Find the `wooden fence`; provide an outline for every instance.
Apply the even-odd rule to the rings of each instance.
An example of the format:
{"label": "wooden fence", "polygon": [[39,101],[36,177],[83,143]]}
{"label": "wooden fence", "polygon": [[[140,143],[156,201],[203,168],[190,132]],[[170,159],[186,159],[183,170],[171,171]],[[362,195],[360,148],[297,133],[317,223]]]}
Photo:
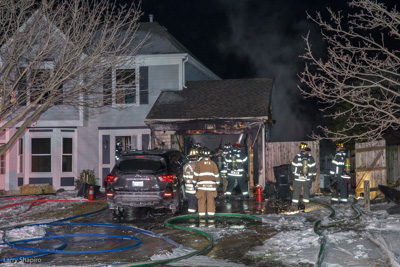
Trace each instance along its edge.
{"label": "wooden fence", "polygon": [[386,170],[386,152],[385,139],[380,141],[376,141],[361,143],[356,143],[355,148],[356,160],[355,164],[356,180],[356,195],[359,196],[364,193],[364,181],[369,179],[369,183],[371,190],[370,198],[374,198],[381,192],[377,191],[379,184],[383,185],[387,185]]}
{"label": "wooden fence", "polygon": [[[266,144],[266,182],[271,181],[275,182],[274,169],[273,167],[287,164],[291,164],[291,162],[295,156],[299,153],[299,146],[301,141],[296,142],[270,142]],[[303,141],[308,144],[311,149],[311,153],[316,161],[317,169],[317,176],[315,181],[313,184],[310,192],[313,194],[320,192],[320,166],[319,162],[320,158],[320,150],[319,141]]]}

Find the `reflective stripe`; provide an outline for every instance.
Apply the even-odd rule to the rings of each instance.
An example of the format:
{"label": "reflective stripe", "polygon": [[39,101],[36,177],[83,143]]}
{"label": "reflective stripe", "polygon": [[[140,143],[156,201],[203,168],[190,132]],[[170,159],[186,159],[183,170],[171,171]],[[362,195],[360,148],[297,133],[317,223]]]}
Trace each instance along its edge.
{"label": "reflective stripe", "polygon": [[188,212],[196,212],[196,210],[194,209],[188,209]]}
{"label": "reflective stripe", "polygon": [[196,192],[196,190],[185,190],[185,192],[191,194],[195,194]]}
{"label": "reflective stripe", "polygon": [[190,168],[190,172],[193,172],[192,166],[191,165],[187,165],[186,167],[184,171],[187,172],[186,168],[187,169],[188,168]]}
{"label": "reflective stripe", "polygon": [[341,202],[347,202],[349,200],[345,199],[340,199]]}
{"label": "reflective stripe", "polygon": [[204,212],[199,212],[200,217],[201,216],[205,216],[206,213]]}
{"label": "reflective stripe", "polygon": [[215,212],[208,212],[208,215],[214,216],[215,214]]}
{"label": "reflective stripe", "polygon": [[295,203],[299,203],[299,200],[295,199],[292,199],[292,202]]}
{"label": "reflective stripe", "polygon": [[303,202],[307,203],[311,202],[307,199],[303,199]]}
{"label": "reflective stripe", "polygon": [[216,191],[216,188],[201,187],[199,187],[198,190],[207,191]]}
{"label": "reflective stripe", "polygon": [[240,177],[244,175],[242,174],[237,174],[229,173],[228,176],[235,176]]}
{"label": "reflective stripe", "polygon": [[193,178],[193,175],[185,174],[182,176],[185,178]]}
{"label": "reflective stripe", "polygon": [[219,177],[219,174],[215,174],[211,172],[203,172],[197,175],[200,176],[210,176]]}
{"label": "reflective stripe", "polygon": [[296,177],[295,180],[298,181],[303,181],[301,182],[305,181],[310,180],[308,177],[303,176],[298,176],[300,177]]}
{"label": "reflective stripe", "polygon": [[186,183],[185,188],[189,190],[193,190],[194,189],[194,185],[192,184],[187,184]]}
{"label": "reflective stripe", "polygon": [[200,181],[196,184],[201,185],[214,185],[217,183],[214,181]]}
{"label": "reflective stripe", "polygon": [[225,192],[225,195],[231,195],[233,193],[229,192]]}
{"label": "reflective stripe", "polygon": [[333,197],[330,199],[333,201],[338,201],[340,199]]}
{"label": "reflective stripe", "polygon": [[242,195],[248,195],[248,192],[243,192]]}

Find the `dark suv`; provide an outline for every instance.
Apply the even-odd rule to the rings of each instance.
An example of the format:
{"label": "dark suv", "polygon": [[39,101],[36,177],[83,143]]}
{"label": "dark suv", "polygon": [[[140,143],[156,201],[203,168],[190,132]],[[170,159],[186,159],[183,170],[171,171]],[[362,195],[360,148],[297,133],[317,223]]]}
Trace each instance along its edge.
{"label": "dark suv", "polygon": [[114,216],[123,216],[123,213],[126,208],[140,207],[161,208],[167,208],[171,210],[173,214],[182,211],[184,196],[184,187],[182,174],[183,158],[181,152],[174,150],[149,150],[147,151],[135,151],[127,153],[121,156],[109,175],[105,178],[104,183],[109,207],[113,212]]}

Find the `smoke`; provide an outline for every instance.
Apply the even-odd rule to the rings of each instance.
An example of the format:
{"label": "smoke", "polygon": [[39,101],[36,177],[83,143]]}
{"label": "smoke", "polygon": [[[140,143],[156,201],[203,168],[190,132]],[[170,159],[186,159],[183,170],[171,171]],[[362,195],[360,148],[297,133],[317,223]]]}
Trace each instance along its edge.
{"label": "smoke", "polygon": [[303,99],[297,87],[300,82],[297,74],[301,72],[304,64],[299,57],[304,52],[305,44],[302,37],[307,35],[308,31],[315,31],[318,35],[318,29],[306,17],[306,8],[304,1],[278,1],[274,0],[264,1],[249,0],[244,1],[219,0],[220,4],[225,8],[231,32],[230,37],[219,44],[219,48],[222,53],[234,53],[244,57],[248,57],[256,70],[255,77],[261,77],[274,78],[275,86],[272,97],[273,119],[277,121],[272,128],[270,141],[291,141],[306,140],[316,127],[315,115],[319,113],[316,104]]}

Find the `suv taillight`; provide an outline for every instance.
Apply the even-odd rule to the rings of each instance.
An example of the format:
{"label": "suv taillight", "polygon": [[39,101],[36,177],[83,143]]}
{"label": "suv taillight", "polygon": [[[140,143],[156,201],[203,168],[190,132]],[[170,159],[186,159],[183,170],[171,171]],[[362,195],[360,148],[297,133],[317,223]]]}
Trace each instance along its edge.
{"label": "suv taillight", "polygon": [[158,177],[160,181],[165,183],[174,182],[174,181],[176,178],[176,174],[165,174],[167,175],[163,175]]}
{"label": "suv taillight", "polygon": [[108,176],[107,174],[106,181],[112,183],[116,182],[119,178],[119,177],[115,175],[109,174]]}

